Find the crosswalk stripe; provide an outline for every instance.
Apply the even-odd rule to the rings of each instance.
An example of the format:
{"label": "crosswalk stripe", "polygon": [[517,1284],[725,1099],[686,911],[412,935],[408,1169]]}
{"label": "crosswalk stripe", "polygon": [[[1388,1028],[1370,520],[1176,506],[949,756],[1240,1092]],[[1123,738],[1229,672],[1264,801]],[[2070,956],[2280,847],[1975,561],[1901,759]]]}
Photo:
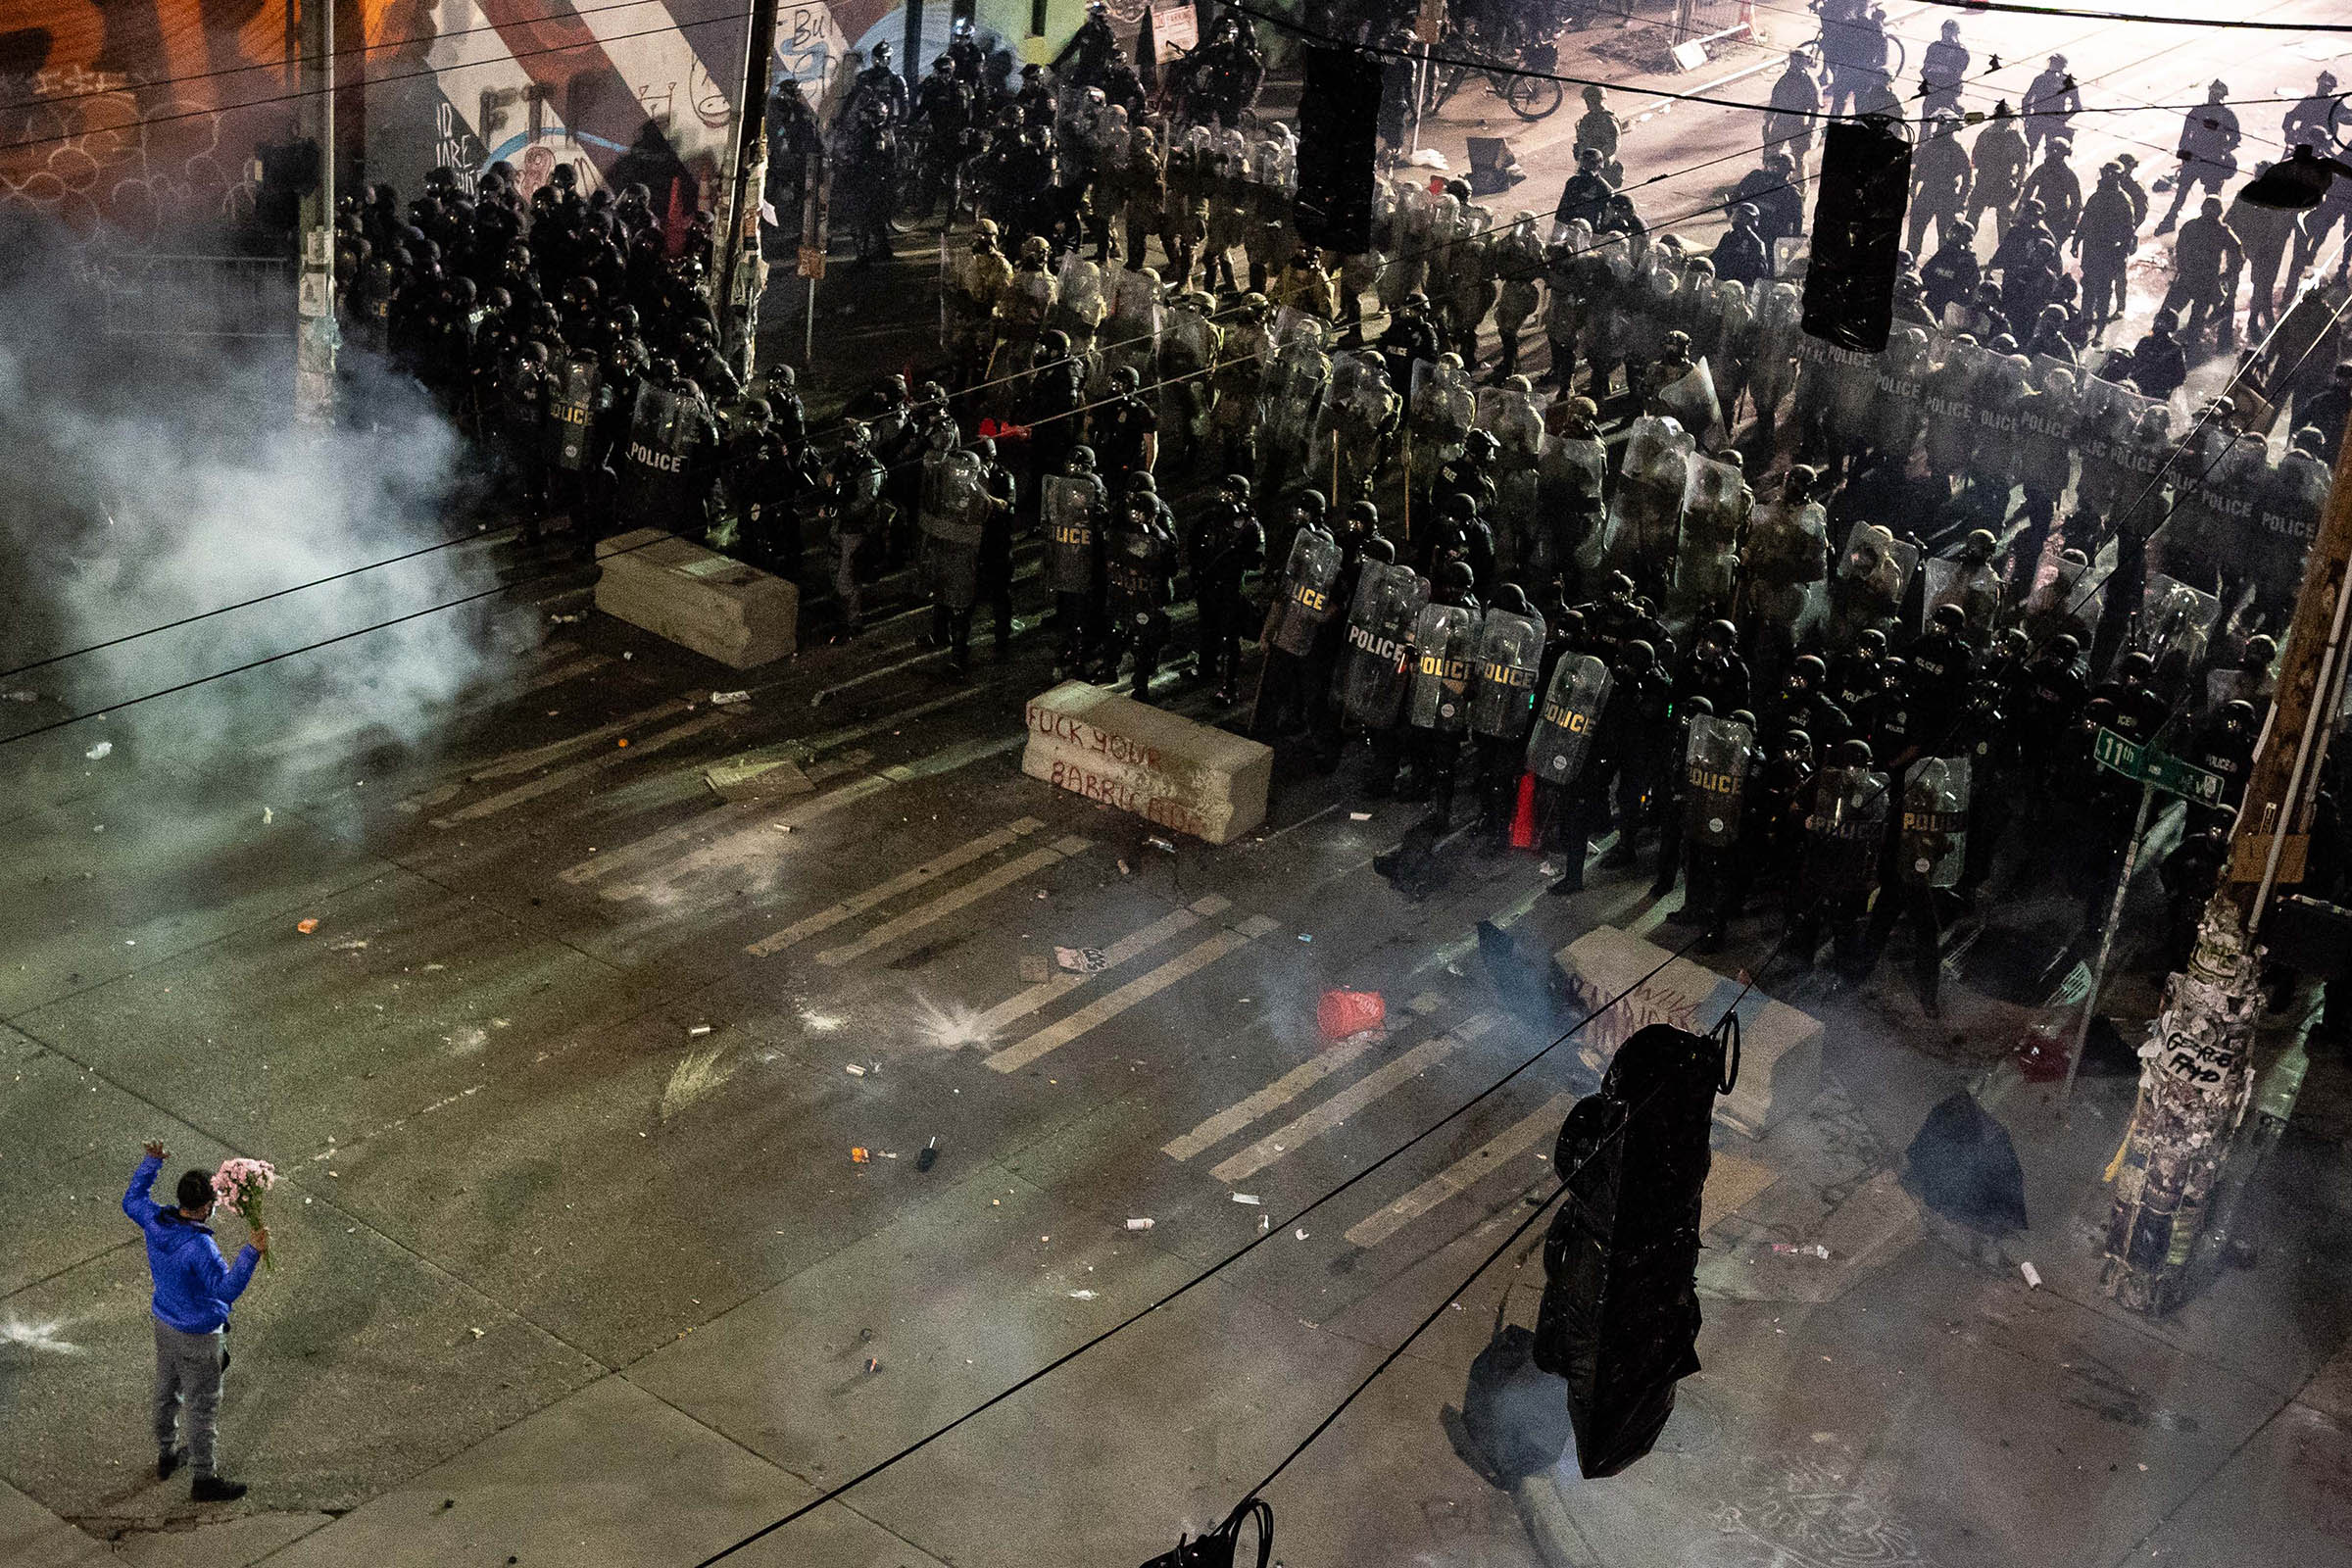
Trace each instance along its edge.
{"label": "crosswalk stripe", "polygon": [[769,836],[787,828],[797,828],[891,787],[891,780],[869,775],[827,793],[806,798],[781,812],[715,837],[681,858],[649,869],[643,878],[605,889],[602,898],[618,901],[643,897],[661,887],[715,867],[737,862],[767,850],[773,842]]}
{"label": "crosswalk stripe", "polygon": [[430,820],[435,827],[446,828],[461,822],[487,817],[561,789],[603,770],[648,756],[708,730],[731,721],[734,715],[721,709],[643,739],[626,751],[614,750],[553,771]]}
{"label": "crosswalk stripe", "polygon": [[1272,930],[1277,923],[1263,916],[1253,916],[1239,926],[1221,931],[1064,1018],[989,1056],[987,1065],[999,1072],[1012,1072],[1087,1033]]}
{"label": "crosswalk stripe", "polygon": [[[1103,951],[1106,963],[1103,973],[1117,968],[1169,938],[1230,907],[1230,900],[1211,894],[1117,941]],[[984,1039],[1091,982],[1097,975],[1062,971],[1018,993],[983,1013],[975,1031]]]}
{"label": "crosswalk stripe", "polygon": [[671,700],[551,743],[497,758],[468,771],[468,782],[482,782],[529,772],[586,747],[685,711],[689,705],[682,700]]}
{"label": "crosswalk stripe", "polygon": [[1004,848],[1044,826],[1037,818],[1025,817],[972,840],[911,869],[819,910],[747,946],[745,952],[758,956],[768,956]]}
{"label": "crosswalk stripe", "polygon": [[1493,1013],[1480,1013],[1390,1061],[1298,1117],[1210,1169],[1216,1181],[1230,1184],[1258,1172],[1305,1143],[1339,1127],[1350,1116],[1492,1029],[1498,1020]]}
{"label": "crosswalk stripe", "polygon": [[[1267,1086],[1215,1114],[1163,1147],[1163,1152],[1180,1161],[1190,1159],[1298,1097],[1303,1091],[1386,1040],[1379,1032],[1365,1032],[1326,1047]],[[1443,1003],[1434,993],[1422,993],[1405,1004],[1409,1010],[1424,1017],[1435,1012]]]}
{"label": "crosswalk stripe", "polygon": [[881,924],[854,942],[818,953],[817,962],[836,967],[896,941],[1026,877],[1093,847],[1090,840],[1067,836],[1052,846],[1036,850]]}
{"label": "crosswalk stripe", "polygon": [[534,693],[560,684],[612,662],[609,655],[588,656],[543,670],[526,681],[516,690],[520,694]]}
{"label": "crosswalk stripe", "polygon": [[[799,823],[813,807],[818,814],[889,787],[888,781],[869,775],[827,793],[797,801],[787,808],[771,804],[731,803],[710,808],[672,826],[569,866],[559,874],[564,881],[576,885],[588,883],[624,866],[631,865],[713,832],[748,823],[754,831]],[[847,771],[864,761],[870,754],[857,753],[843,758],[836,771]],[[827,776],[824,763],[804,770],[812,783]]]}
{"label": "crosswalk stripe", "polygon": [[1427,1180],[1391,1204],[1369,1216],[1346,1232],[1346,1240],[1358,1247],[1371,1248],[1444,1202],[1463,1193],[1509,1160],[1556,1138],[1566,1114],[1579,1097],[1564,1092],[1459,1161]]}

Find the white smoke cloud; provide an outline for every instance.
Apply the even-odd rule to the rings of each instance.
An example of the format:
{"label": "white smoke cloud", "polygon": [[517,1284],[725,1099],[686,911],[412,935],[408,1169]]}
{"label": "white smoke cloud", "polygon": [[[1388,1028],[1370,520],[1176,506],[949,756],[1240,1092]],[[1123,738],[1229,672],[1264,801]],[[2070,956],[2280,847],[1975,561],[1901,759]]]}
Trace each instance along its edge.
{"label": "white smoke cloud", "polygon": [[[416,550],[471,528],[454,520],[475,464],[455,429],[420,387],[372,361],[350,361],[345,420],[323,433],[296,427],[290,414],[292,332],[274,340],[172,336],[186,322],[167,302],[146,321],[86,283],[87,271],[39,228],[12,227],[0,241],[0,532],[14,613],[0,633],[0,668],[123,636]],[[324,739],[416,742],[451,699],[491,672],[494,617],[514,612],[495,599],[367,634],[115,714],[97,734],[136,736],[199,764],[233,754],[284,760]],[[55,701],[9,713],[30,723],[141,696],[486,589],[497,580],[480,547],[462,544],[6,679]]]}

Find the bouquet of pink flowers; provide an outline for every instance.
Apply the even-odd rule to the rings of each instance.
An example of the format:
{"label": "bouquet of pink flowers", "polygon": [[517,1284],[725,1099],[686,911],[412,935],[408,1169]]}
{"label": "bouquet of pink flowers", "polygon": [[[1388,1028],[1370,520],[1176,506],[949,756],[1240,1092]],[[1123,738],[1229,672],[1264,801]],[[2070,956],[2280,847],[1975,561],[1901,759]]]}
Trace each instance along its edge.
{"label": "bouquet of pink flowers", "polygon": [[[223,1161],[211,1180],[217,1199],[250,1226],[263,1224],[260,1208],[262,1197],[274,1185],[277,1178],[273,1166],[267,1161],[233,1156]],[[274,1268],[274,1256],[264,1252],[263,1257],[266,1267]]]}

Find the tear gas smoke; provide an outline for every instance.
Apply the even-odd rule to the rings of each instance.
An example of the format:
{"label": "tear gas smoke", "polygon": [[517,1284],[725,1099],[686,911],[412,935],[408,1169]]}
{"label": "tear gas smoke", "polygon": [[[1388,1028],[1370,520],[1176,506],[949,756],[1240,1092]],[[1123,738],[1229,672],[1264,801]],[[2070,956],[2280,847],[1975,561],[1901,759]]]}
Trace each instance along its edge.
{"label": "tear gas smoke", "polygon": [[[217,324],[172,297],[124,295],[43,226],[17,220],[0,226],[0,549],[13,583],[13,627],[0,631],[0,657],[12,666],[175,620],[433,544],[450,535],[468,457],[450,422],[416,382],[347,349],[341,421],[326,432],[297,428],[291,414],[292,316],[283,339],[188,336]],[[414,742],[450,699],[490,672],[493,617],[514,612],[497,600],[410,621],[115,714],[102,734],[136,736],[197,765],[257,749],[283,761],[327,736]],[[480,546],[461,545],[60,662],[13,679],[57,700],[41,718],[115,704],[483,589],[497,581]],[[277,323],[265,317],[239,326],[269,333]]]}

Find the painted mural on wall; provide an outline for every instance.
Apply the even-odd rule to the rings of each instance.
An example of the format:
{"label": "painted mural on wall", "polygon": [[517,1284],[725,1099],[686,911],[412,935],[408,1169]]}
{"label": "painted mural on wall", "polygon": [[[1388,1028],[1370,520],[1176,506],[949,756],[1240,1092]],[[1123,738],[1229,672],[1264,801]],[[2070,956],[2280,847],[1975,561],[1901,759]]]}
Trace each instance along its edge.
{"label": "painted mural on wall", "polygon": [[[720,186],[747,39],[744,10],[732,0],[341,0],[339,49],[351,52],[355,24],[365,49],[339,58],[338,126],[344,172],[415,192],[427,169],[447,162],[468,182],[497,159],[510,160],[533,189],[562,162],[572,165],[584,185],[646,183],[661,211],[690,214]],[[252,216],[258,148],[289,141],[296,132],[285,0],[0,0],[0,207],[48,215],[76,232],[142,244],[237,227]]]}

